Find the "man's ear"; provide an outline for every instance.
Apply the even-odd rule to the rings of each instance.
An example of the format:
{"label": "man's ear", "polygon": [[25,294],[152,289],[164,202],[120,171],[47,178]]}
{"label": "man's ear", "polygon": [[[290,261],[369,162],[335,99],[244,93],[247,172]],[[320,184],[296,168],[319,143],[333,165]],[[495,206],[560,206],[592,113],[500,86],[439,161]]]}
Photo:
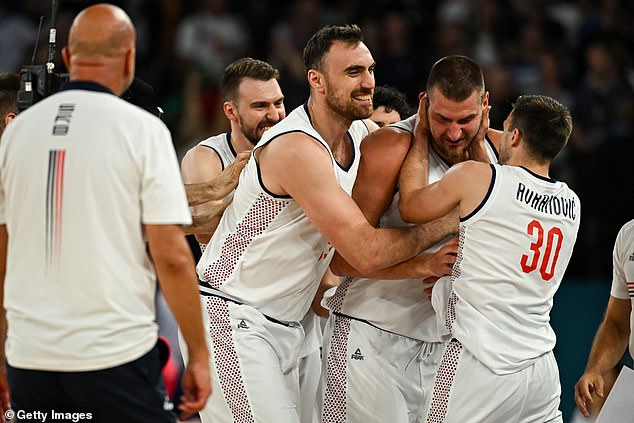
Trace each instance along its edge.
{"label": "man's ear", "polygon": [[322,73],[317,70],[312,69],[308,71],[308,81],[311,87],[312,88],[319,92],[323,92],[324,86],[324,77]]}
{"label": "man's ear", "polygon": [[69,51],[67,47],[64,47],[62,50],[62,55],[63,61],[68,72],[70,72],[71,68],[70,52]]}
{"label": "man's ear", "polygon": [[135,50],[136,49],[132,48],[126,52],[125,59],[124,69],[125,77],[131,81],[134,77],[135,69]]}
{"label": "man's ear", "polygon": [[4,118],[4,126],[6,127],[9,123],[11,121],[17,116],[17,114],[13,112],[10,112],[6,114]]}
{"label": "man's ear", "polygon": [[236,106],[230,101],[225,101],[223,104],[223,111],[225,115],[229,120],[237,123],[238,119]]}
{"label": "man's ear", "polygon": [[518,128],[514,128],[512,133],[511,136],[511,144],[513,147],[517,147],[520,143],[522,140],[522,135]]}

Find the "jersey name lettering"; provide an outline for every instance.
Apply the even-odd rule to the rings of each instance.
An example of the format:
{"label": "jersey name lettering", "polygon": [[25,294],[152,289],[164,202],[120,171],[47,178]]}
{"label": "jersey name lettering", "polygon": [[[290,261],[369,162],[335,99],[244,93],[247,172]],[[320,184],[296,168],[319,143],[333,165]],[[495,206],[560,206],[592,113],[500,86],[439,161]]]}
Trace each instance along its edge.
{"label": "jersey name lettering", "polygon": [[563,198],[556,196],[542,195],[533,191],[520,182],[517,187],[516,196],[516,200],[527,205],[532,208],[541,212],[559,216],[563,216],[572,220],[575,220],[577,215],[576,210],[577,205],[573,198]]}

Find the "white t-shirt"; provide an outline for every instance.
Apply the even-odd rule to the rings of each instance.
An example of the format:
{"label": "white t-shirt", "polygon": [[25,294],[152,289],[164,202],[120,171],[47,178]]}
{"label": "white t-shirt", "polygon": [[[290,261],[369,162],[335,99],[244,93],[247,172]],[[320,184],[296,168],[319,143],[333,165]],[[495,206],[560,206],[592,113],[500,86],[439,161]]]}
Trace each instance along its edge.
{"label": "white t-shirt", "polygon": [[[381,280],[362,278],[343,278],[334,295],[325,300],[325,305],[332,311],[337,312],[366,321],[384,330],[404,336],[428,342],[439,342],[435,313],[430,302],[425,298],[424,289],[421,279]],[[411,226],[402,220],[398,206],[400,195],[396,192],[390,205],[379,221],[379,227],[398,227]],[[430,147],[429,152],[429,183],[437,182],[451,166]],[[412,133],[418,115],[414,115],[404,120],[390,125]],[[487,151],[491,162],[497,162],[496,152],[493,146],[487,143]],[[445,241],[429,248],[427,252],[436,252]]]}
{"label": "white t-shirt", "polygon": [[487,196],[475,211],[461,219],[459,251],[452,273],[454,295],[449,298],[448,324],[456,338],[479,360],[496,374],[512,373],[530,366],[537,358],[553,349],[557,338],[549,323],[554,295],[558,288],[570,259],[576,239],[580,220],[580,203],[576,194],[564,183],[539,176],[521,167],[492,165],[493,176]]}
{"label": "white t-shirt", "polygon": [[0,144],[0,223],[6,224],[9,237],[4,304],[7,311],[8,333],[6,352],[9,364],[17,368],[59,371],[86,371],[108,368],[134,360],[151,349],[157,338],[154,304],[156,286],[154,269],[146,250],[142,224],[190,224],[191,219],[176,157],[168,129],[158,118],[114,96],[104,87],[90,82],[71,82],[64,90],[41,101],[20,114],[7,128]]}
{"label": "white t-shirt", "polygon": [[363,121],[354,121],[348,132],[348,139],[352,144],[354,155],[348,167],[344,168],[336,162],[327,144],[313,127],[305,105],[297,108],[284,119],[266,132],[256,147],[252,156],[243,171],[231,205],[227,209],[197,266],[199,278],[209,283],[212,287],[251,305],[264,314],[283,321],[300,321],[307,313],[320,281],[334,253],[332,246],[313,225],[295,200],[289,196],[280,196],[270,193],[261,183],[259,166],[255,157],[257,150],[282,135],[291,132],[301,132],[308,135],[327,149],[331,157],[334,173],[342,188],[350,194],[356,177],[360,156],[359,146],[361,141],[369,132]]}
{"label": "white t-shirt", "polygon": [[[614,247],[613,254],[613,276],[611,292],[611,296],[621,299],[630,299],[634,310],[634,220],[631,220],[622,227],[617,236]],[[632,330],[634,327],[634,311],[630,314],[630,328],[629,349],[630,355],[634,355],[634,333]]]}

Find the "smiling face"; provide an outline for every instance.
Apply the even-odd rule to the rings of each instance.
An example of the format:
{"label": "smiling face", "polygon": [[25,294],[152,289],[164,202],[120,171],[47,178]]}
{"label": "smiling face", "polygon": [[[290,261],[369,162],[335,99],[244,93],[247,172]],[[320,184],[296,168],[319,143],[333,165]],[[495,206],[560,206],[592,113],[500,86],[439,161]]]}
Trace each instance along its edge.
{"label": "smiling face", "polygon": [[375,63],[368,48],[362,43],[353,46],[340,41],[335,41],[324,58],[324,90],[326,102],[330,109],[345,118],[351,120],[364,119],[370,117],[373,111],[372,99],[375,85],[374,74]]}
{"label": "smiling face", "polygon": [[429,101],[429,106],[428,110],[430,130],[432,135],[432,142],[436,151],[452,165],[466,159],[465,151],[471,143],[477,132],[481,121],[483,105],[481,96],[475,91],[463,101],[453,101],[444,96],[440,90],[434,89],[428,93]]}
{"label": "smiling face", "polygon": [[231,103],[235,106],[235,115],[241,131],[246,138],[254,145],[260,140],[264,132],[284,118],[285,116],[284,98],[280,87],[276,79],[271,79],[267,81],[262,81],[250,78],[244,78],[240,83],[238,91],[238,96],[236,101]]}

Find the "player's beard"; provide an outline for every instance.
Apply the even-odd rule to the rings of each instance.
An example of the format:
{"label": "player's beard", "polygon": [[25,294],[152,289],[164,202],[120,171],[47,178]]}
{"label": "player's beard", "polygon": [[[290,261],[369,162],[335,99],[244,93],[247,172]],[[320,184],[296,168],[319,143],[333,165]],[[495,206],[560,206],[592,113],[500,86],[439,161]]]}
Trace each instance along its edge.
{"label": "player's beard", "polygon": [[244,120],[238,115],[238,121],[240,129],[242,133],[249,141],[249,142],[255,146],[259,141],[264,133],[263,128],[268,126],[271,127],[275,125],[279,121],[273,121],[265,118],[261,121],[255,126],[248,126],[244,124]]}
{"label": "player's beard", "polygon": [[360,95],[368,95],[372,96],[373,92],[369,89],[359,89],[352,92],[348,97],[340,96],[335,92],[326,94],[326,103],[329,107],[332,110],[339,115],[347,119],[352,120],[365,119],[370,117],[373,111],[372,102],[368,105],[354,104],[354,97]]}

